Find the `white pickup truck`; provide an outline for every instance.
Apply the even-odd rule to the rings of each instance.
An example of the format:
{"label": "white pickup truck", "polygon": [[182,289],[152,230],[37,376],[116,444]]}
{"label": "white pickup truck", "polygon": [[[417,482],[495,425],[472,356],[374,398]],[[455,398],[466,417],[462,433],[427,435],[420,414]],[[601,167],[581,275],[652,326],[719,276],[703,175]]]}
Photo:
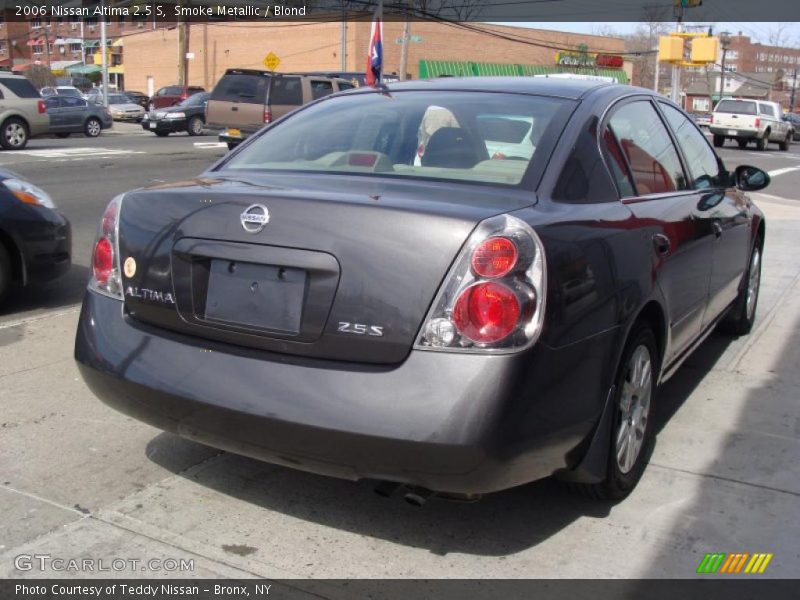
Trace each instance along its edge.
{"label": "white pickup truck", "polygon": [[709,129],[713,136],[714,147],[722,147],[726,139],[735,139],[740,148],[745,148],[751,141],[755,143],[758,150],[765,150],[768,143],[777,143],[782,151],[788,150],[792,140],[793,132],[792,125],[782,119],[782,110],[780,105],[774,102],[739,99],[723,99],[718,103],[713,112]]}

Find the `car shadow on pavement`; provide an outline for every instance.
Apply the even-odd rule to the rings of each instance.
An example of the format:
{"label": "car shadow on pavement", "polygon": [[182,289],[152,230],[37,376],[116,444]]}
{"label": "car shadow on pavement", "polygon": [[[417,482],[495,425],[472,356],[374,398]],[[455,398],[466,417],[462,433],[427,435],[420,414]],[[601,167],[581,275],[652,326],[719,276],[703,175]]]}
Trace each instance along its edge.
{"label": "car shadow on pavement", "polygon": [[0,317],[12,315],[16,313],[38,309],[50,309],[66,307],[81,303],[90,273],[87,266],[73,264],[68,272],[58,279],[47,283],[33,284],[24,288],[18,286],[9,291],[8,296],[0,307]]}

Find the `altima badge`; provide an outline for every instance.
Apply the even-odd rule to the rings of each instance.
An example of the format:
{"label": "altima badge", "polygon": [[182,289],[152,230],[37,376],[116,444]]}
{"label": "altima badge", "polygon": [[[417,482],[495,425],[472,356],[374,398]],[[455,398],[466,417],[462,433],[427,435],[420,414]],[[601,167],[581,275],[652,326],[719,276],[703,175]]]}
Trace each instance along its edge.
{"label": "altima badge", "polygon": [[263,230],[265,225],[269,223],[270,218],[268,208],[261,204],[255,204],[248,207],[240,216],[240,220],[243,228],[246,232],[255,234]]}

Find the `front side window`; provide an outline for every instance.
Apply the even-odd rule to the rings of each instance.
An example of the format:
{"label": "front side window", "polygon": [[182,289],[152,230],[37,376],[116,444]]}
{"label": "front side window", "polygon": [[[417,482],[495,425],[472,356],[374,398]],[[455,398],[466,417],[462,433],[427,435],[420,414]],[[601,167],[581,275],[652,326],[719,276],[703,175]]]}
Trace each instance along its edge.
{"label": "front side window", "polygon": [[536,162],[549,160],[547,150],[537,151],[543,139],[554,139],[544,132],[563,127],[562,109],[572,108],[573,103],[567,100],[508,94],[471,92],[409,92],[371,93],[343,96],[309,107],[269,130],[228,162],[225,168],[263,171],[286,170],[326,173],[378,174],[382,176],[457,180],[514,185],[520,184],[529,166]]}
{"label": "front side window", "polygon": [[720,175],[720,166],[716,155],[705,137],[689,119],[673,106],[661,103],[666,118],[675,135],[686,160],[693,184],[694,189],[703,189],[722,186],[723,182]]}
{"label": "front side window", "polygon": [[652,105],[648,100],[629,102],[615,111],[608,124],[608,129],[619,144],[619,148],[627,163],[637,194],[643,195],[674,192],[687,189],[687,183],[679,157],[666,128]]}

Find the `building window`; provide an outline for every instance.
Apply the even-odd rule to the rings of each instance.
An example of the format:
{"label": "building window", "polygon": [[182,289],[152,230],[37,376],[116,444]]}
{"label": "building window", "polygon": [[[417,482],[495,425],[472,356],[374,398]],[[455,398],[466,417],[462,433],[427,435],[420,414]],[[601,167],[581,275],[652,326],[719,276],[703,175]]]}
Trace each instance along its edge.
{"label": "building window", "polygon": [[80,53],[82,50],[82,45],[79,43],[70,43],[69,48],[70,52],[75,53]]}
{"label": "building window", "polygon": [[7,51],[7,43],[4,41],[0,41],[0,54],[5,54]]}
{"label": "building window", "polygon": [[40,45],[33,45],[32,48],[33,54],[42,54],[44,51],[44,46]]}
{"label": "building window", "polygon": [[710,103],[708,98],[693,98],[693,110],[700,112],[706,112],[710,110]]}
{"label": "building window", "polygon": [[42,27],[42,25],[41,20],[40,20],[36,19],[38,20],[32,20],[31,23],[31,28],[33,29],[37,29]]}

